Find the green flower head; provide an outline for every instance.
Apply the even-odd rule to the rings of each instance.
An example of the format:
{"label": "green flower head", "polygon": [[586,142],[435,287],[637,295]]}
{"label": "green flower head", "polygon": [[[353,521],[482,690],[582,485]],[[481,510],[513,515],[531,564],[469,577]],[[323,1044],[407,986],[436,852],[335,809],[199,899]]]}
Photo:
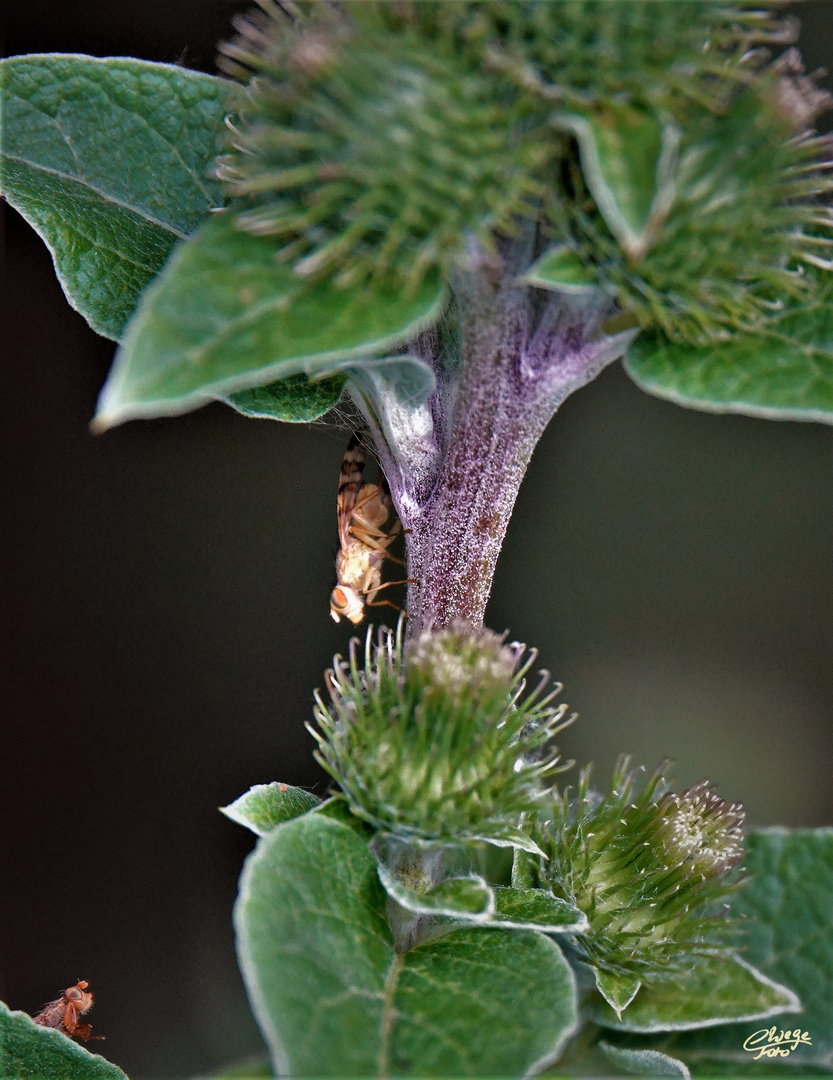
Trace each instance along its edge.
{"label": "green flower head", "polygon": [[404,647],[401,634],[381,630],[374,645],[369,631],[361,666],[357,639],[352,640],[348,660],[337,657],[327,679],[330,701],[328,705],[316,694],[316,728],[310,728],[318,743],[317,759],[339,785],[353,812],[380,830],[425,840],[485,839],[512,844],[523,812],[540,809],[547,779],[560,767],[551,738],[573,718],[565,719],[568,706],[552,704],[561,686],[548,689],[549,675],[545,671],[536,689],[526,692],[524,678],[536,656],[534,651],[524,658],[524,647],[492,632],[456,622],[446,629],[426,632]]}
{"label": "green flower head", "polygon": [[598,971],[655,982],[689,968],[693,956],[709,955],[726,946],[731,922],[725,918],[728,897],[740,883],[740,875],[731,873],[743,857],[743,811],[740,804],[726,804],[704,781],[679,794],[667,791],[661,765],[639,790],[639,769],[631,769],[625,756],[617,762],[610,794],[600,795],[589,788],[589,769],[583,772],[574,799],[568,789],[556,799],[554,817],[542,825],[537,840],[550,859],[540,862],[540,876],[556,895],[569,900],[586,913],[591,928],[575,940],[581,956]]}
{"label": "green flower head", "polygon": [[541,189],[537,173],[554,148],[539,139],[524,138],[518,123],[518,106],[495,96],[492,79],[465,65],[405,24],[391,32],[378,5],[300,5],[293,20],[284,8],[264,1],[263,10],[236,22],[238,37],[223,48],[225,69],[248,83],[246,99],[234,123],[229,153],[219,162],[218,175],[235,201],[240,228],[279,241],[282,255],[302,278],[332,273],[342,287],[387,276],[414,290],[430,267],[445,267],[469,234],[491,248],[494,232],[510,228],[514,216],[535,216],[534,202]]}
{"label": "green flower head", "polygon": [[698,344],[725,341],[738,334],[763,334],[788,301],[810,302],[819,289],[817,271],[831,268],[830,145],[813,131],[816,117],[831,105],[792,48],[772,63],[770,50],[794,41],[796,21],[750,2],[659,4],[642,0],[473,0],[337,4],[259,0],[259,9],[234,21],[238,36],[221,47],[220,66],[247,85],[242,104],[235,104],[228,149],[217,165],[239,228],[269,238],[300,279],[328,277],[343,289],[385,280],[412,294],[427,274],[453,274],[475,244],[495,258],[506,236],[537,229],[536,251],[559,244],[576,262],[567,284],[601,290],[615,299],[627,320],[679,340]]}

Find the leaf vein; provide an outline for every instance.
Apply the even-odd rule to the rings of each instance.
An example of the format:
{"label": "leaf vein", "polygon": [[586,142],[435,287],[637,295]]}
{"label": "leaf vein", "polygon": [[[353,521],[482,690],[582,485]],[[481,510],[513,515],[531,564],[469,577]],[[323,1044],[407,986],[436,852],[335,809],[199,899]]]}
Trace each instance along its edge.
{"label": "leaf vein", "polygon": [[165,136],[158,128],[154,127],[146,117],[141,114],[128,109],[112,97],[108,86],[104,85],[100,87],[110,104],[116,109],[125,113],[132,118],[138,119],[147,129],[158,137],[173,153],[200,192],[205,196],[209,204],[213,204],[215,200],[212,193],[205,184],[204,179],[191,167],[185,161],[178,146]]}
{"label": "leaf vein", "polygon": [[111,203],[132,213],[151,224],[170,232],[179,239],[186,239],[188,234],[180,230],[170,223],[160,220],[143,208],[132,205],[110,192],[106,192],[81,176],[74,176],[56,168],[32,161],[25,157],[6,152],[4,156],[8,159],[32,169],[41,171],[71,184],[76,184],[98,196],[106,203]]}

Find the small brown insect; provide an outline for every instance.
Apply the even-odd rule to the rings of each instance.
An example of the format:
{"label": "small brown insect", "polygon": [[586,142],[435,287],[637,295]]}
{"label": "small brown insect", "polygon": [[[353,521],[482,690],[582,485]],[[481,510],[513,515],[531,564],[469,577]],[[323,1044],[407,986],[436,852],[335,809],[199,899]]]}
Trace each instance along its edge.
{"label": "small brown insect", "polygon": [[91,1024],[79,1023],[78,1017],[89,1012],[93,1004],[93,994],[87,991],[89,983],[82,979],[77,984],[66,989],[60,998],[45,1005],[33,1019],[36,1024],[47,1027],[57,1029],[69,1037],[76,1037],[88,1042],[90,1038],[101,1039],[105,1036],[91,1036]]}
{"label": "small brown insect", "polygon": [[355,624],[361,623],[367,606],[397,606],[388,601],[378,601],[374,598],[382,588],[405,581],[381,583],[381,566],[385,559],[394,559],[387,550],[402,530],[398,518],[390,531],[384,530],[393,511],[390,494],[383,476],[377,484],[361,484],[366,457],[355,434],[349,442],[343,458],[339,482],[337,506],[340,548],[336,558],[337,584],[331,595],[330,604],[332,618],[337,622],[343,616]]}

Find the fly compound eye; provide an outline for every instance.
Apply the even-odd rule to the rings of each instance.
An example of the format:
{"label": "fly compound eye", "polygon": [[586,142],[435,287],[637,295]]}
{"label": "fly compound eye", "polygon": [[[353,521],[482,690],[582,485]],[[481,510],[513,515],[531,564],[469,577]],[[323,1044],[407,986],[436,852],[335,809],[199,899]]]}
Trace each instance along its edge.
{"label": "fly compound eye", "polygon": [[70,1001],[75,1002],[79,1002],[83,1000],[84,995],[82,990],[75,986],[68,988],[65,992],[65,997]]}
{"label": "fly compound eye", "polygon": [[346,614],[349,606],[349,600],[343,589],[337,586],[332,592],[330,602],[330,611],[332,619],[337,623],[340,622],[340,616]]}

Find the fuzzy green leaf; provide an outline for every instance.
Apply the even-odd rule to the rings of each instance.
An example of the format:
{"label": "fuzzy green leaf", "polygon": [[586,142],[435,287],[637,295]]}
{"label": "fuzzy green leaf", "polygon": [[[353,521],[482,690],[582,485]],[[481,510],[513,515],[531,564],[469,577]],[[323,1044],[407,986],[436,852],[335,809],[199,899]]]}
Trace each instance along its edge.
{"label": "fuzzy green leaf", "polygon": [[525,273],[522,280],[528,284],[552,290],[570,293],[586,293],[598,288],[598,279],[582,260],[578,253],[567,244],[559,244],[544,252]]}
{"label": "fuzzy green leaf", "polygon": [[509,934],[478,928],[459,930],[419,946],[404,955],[395,953],[385,913],[386,899],[367,840],[350,827],[317,811],[285,825],[262,838],[246,865],[235,915],[240,961],[252,1002],[278,1073],[294,1075],[406,1076],[411,1075],[524,1075],[536,1065],[552,1061],[577,1024],[574,979],[555,943],[536,933]]}
{"label": "fuzzy green leaf", "polygon": [[299,374],[264,386],[238,392],[222,399],[243,415],[253,418],[275,419],[286,422],[310,422],[322,416],[334,406],[340,398],[346,381],[344,375],[312,382],[306,375]]}
{"label": "fuzzy green leaf", "polygon": [[653,111],[632,105],[609,102],[579,113],[561,114],[556,123],[575,134],[578,143],[582,169],[587,185],[606,224],[628,257],[635,260],[641,259],[651,247],[673,203],[680,132],[676,125],[661,120]]}
{"label": "fuzzy green leaf", "polygon": [[508,928],[534,929],[548,933],[565,932],[575,933],[585,931],[588,925],[585,915],[567,902],[542,889],[495,886],[494,890],[495,898],[495,911],[491,921],[492,925]]}
{"label": "fuzzy green leaf", "polygon": [[388,397],[400,408],[419,406],[436,388],[436,378],[430,366],[419,358],[408,355],[394,355],[378,359],[361,361],[344,368],[345,372],[356,386],[362,390],[368,399],[375,402]]}
{"label": "fuzzy green leaf", "polygon": [[397,961],[403,967],[392,1003],[397,1015],[391,1045],[390,1061],[398,1075],[439,1076],[524,1076],[555,1060],[577,1025],[574,978],[570,968],[557,946],[546,936],[529,932],[509,933],[468,927],[416,948]]}
{"label": "fuzzy green leaf", "polygon": [[90,1052],[60,1031],[36,1025],[27,1013],[10,1010],[0,1002],[0,1076],[5,1080],[126,1080],[125,1073],[99,1055]]}
{"label": "fuzzy green leaf", "polygon": [[264,785],[255,785],[231,804],[220,808],[221,812],[231,820],[250,829],[258,835],[263,835],[278,825],[306,813],[319,805],[321,801],[314,795],[300,788],[276,782]]}
{"label": "fuzzy green leaf", "polygon": [[522,829],[507,825],[503,825],[498,829],[494,829],[487,835],[477,836],[472,838],[502,848],[520,849],[530,854],[546,857],[543,851],[533,839]]}
{"label": "fuzzy green leaf", "polygon": [[513,852],[513,860],[511,874],[511,885],[517,889],[524,890],[536,887],[538,883],[538,876],[536,872],[537,862],[530,854],[516,847]]}
{"label": "fuzzy green leaf", "polygon": [[233,89],[232,83],[176,66],[127,59],[51,54],[14,57],[2,61],[3,121],[0,190],[21,213],[48,244],[66,297],[98,333],[118,340],[145,287],[161,269],[175,243],[193,232],[223,200],[218,183],[208,177]]}
{"label": "fuzzy green leaf", "polygon": [[332,374],[347,363],[373,354],[413,334],[438,315],[445,291],[436,275],[426,279],[413,299],[379,286],[340,290],[328,281],[302,280],[277,260],[272,242],[237,229],[232,214],[216,214],[190,241],[180,244],[159,276],[146,291],[126,333],[99,402],[97,424],[102,429],[131,418],[179,413],[198,407],[211,397],[223,396],[302,373],[312,378]]}
{"label": "fuzzy green leaf", "polygon": [[620,1020],[608,1003],[597,1003],[591,1010],[594,1020],[603,1026],[640,1033],[683,1030],[750,1020],[759,1020],[784,1013],[798,1012],[801,1007],[800,1001],[790,989],[774,981],[737,956],[728,954],[710,957],[700,962],[689,972],[677,979],[665,981],[655,987],[642,987]]}
{"label": "fuzzy green leaf", "polygon": [[415,914],[452,917],[457,920],[506,929],[535,930],[548,933],[579,932],[587,928],[586,916],[573,906],[541,889],[520,889],[497,886],[492,888],[478,875],[448,878],[422,893],[409,888],[381,862],[378,869],[380,879],[386,891],[400,906]]}
{"label": "fuzzy green leaf", "polygon": [[314,813],[331,819],[350,828],[367,841],[374,837],[368,824],[353,814],[346,800],[342,796],[335,794],[325,799],[314,809]]}
{"label": "fuzzy green leaf", "polygon": [[373,416],[383,433],[391,453],[406,472],[415,477],[427,476],[432,468],[436,451],[433,435],[434,417],[427,399],[436,387],[436,378],[430,366],[419,358],[409,355],[397,355],[357,363],[344,369],[350,380],[350,395],[367,415]]}
{"label": "fuzzy green leaf", "polygon": [[428,903],[428,912],[455,914],[456,913],[478,915],[488,910],[493,901],[490,888],[483,878],[473,876],[465,878],[451,878],[437,884],[424,895]]}
{"label": "fuzzy green leaf", "polygon": [[475,875],[448,878],[424,892],[418,892],[410,888],[395,876],[381,861],[378,866],[379,878],[388,895],[406,910],[416,914],[476,919],[480,921],[488,920],[494,910],[494,896],[492,890],[483,878]]}
{"label": "fuzzy green leaf", "polygon": [[716,412],[734,412],[776,419],[800,419],[833,423],[833,273],[826,275],[813,302],[801,308],[793,304],[771,325],[772,333],[765,336],[741,335],[722,345],[696,346],[675,343],[656,333],[641,335],[629,350],[624,364],[629,375],[643,390],[685,406]]}
{"label": "fuzzy green leaf", "polygon": [[608,1059],[627,1073],[642,1076],[680,1077],[684,1080],[689,1080],[691,1074],[687,1066],[681,1061],[659,1051],[647,1049],[633,1049],[617,1047],[602,1040],[598,1045]]}
{"label": "fuzzy green leaf", "polygon": [[[776,1022],[779,1030],[800,1028],[808,1033],[812,1045],[799,1045],[787,1058],[763,1057],[758,1066],[765,1074],[781,1064],[794,1070],[813,1067],[833,1072],[833,828],[793,830],[775,828],[750,831],[747,838],[748,850],[745,863],[749,876],[748,884],[739,891],[732,904],[733,912],[746,917],[745,956],[770,978],[783,982],[798,991],[804,1008],[797,1017],[786,1016]],[[745,1040],[759,1030],[773,1024],[747,1023],[701,1032],[689,1032],[675,1037],[662,1047],[701,1068],[705,1062],[714,1061],[717,1070],[748,1069],[755,1054],[742,1049]]]}
{"label": "fuzzy green leaf", "polygon": [[618,975],[598,968],[594,968],[595,983],[597,988],[607,1002],[613,1009],[620,1020],[623,1011],[633,1000],[641,986],[640,980],[634,976]]}

